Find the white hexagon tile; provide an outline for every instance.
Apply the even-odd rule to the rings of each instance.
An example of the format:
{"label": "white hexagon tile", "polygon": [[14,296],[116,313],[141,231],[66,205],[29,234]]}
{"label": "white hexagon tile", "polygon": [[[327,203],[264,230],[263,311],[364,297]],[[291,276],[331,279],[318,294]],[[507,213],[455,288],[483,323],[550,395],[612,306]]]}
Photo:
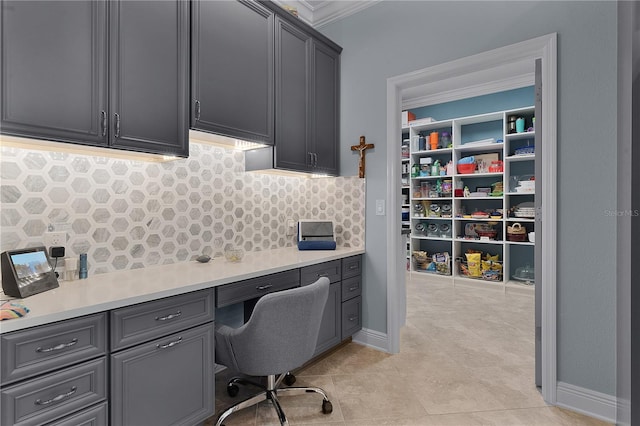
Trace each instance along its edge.
{"label": "white hexagon tile", "polygon": [[244,153],[204,144],[190,143],[190,158],[162,163],[155,163],[6,147],[0,148],[0,251],[42,245],[42,235],[47,229],[67,232],[67,257],[88,253],[90,274],[190,260],[203,253],[219,257],[226,248],[233,246],[252,251],[294,246],[296,237],[286,236],[286,220],[313,219],[335,221],[337,245],[341,246],[364,247],[364,180],[353,177],[311,179],[244,172]]}

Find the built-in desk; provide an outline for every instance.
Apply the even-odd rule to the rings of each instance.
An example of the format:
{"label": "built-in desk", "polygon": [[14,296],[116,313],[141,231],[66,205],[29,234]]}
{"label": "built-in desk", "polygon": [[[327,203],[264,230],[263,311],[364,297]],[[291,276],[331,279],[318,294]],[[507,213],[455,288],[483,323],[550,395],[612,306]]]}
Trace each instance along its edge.
{"label": "built-in desk", "polygon": [[[169,424],[196,425],[213,413],[213,376],[210,372],[213,364],[213,323],[216,305],[235,304],[257,299],[261,294],[298,285],[328,265],[341,265],[340,278],[353,274],[364,250],[344,248],[333,251],[299,251],[293,248],[246,253],[242,263],[230,263],[218,258],[204,265],[194,261],[98,275],[82,280],[61,283],[60,287],[22,300],[31,311],[26,317],[0,323],[1,401],[2,424],[75,424],[81,420],[101,425],[140,423],[141,419],[152,419],[154,425]],[[348,287],[335,287],[341,301],[348,292],[357,293],[355,281],[350,278]],[[192,394],[175,399],[173,390],[192,389]],[[171,407],[170,412],[154,411],[154,407]],[[343,304],[342,317],[356,317],[351,313],[345,313]],[[337,318],[330,314],[328,324]],[[135,383],[135,392],[128,392]]]}

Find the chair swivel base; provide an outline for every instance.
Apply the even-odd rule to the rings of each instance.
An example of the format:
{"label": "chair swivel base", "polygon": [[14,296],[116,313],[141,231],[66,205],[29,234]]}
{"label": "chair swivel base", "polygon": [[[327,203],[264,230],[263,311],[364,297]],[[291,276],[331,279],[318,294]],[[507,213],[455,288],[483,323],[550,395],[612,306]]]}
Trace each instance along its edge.
{"label": "chair swivel base", "polygon": [[253,381],[242,378],[235,378],[230,381],[226,389],[231,396],[237,395],[238,391],[236,383],[252,384],[263,389],[262,392],[236,404],[223,412],[219,417],[215,426],[222,426],[225,419],[233,413],[240,410],[257,404],[265,400],[270,400],[278,416],[280,422],[282,426],[288,426],[289,423],[277,397],[277,393],[284,394],[299,395],[309,393],[318,393],[323,397],[322,410],[323,414],[328,414],[332,412],[332,404],[328,398],[327,394],[320,388],[314,387],[292,387],[278,388],[283,380],[287,383],[291,383],[295,382],[295,377],[288,373],[280,375],[276,380],[275,375],[267,376],[267,383],[266,387]]}

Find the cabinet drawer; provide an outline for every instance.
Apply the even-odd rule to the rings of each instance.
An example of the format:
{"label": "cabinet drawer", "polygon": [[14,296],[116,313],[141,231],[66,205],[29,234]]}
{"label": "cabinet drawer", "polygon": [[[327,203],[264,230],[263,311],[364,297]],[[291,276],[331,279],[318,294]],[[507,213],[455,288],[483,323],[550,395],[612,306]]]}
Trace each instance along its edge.
{"label": "cabinet drawer", "polygon": [[3,388],[1,394],[1,424],[17,426],[43,424],[63,417],[96,403],[106,400],[107,394],[106,369],[106,357],[94,360],[12,386]]}
{"label": "cabinet drawer", "polygon": [[111,311],[111,350],[117,350],[172,333],[213,320],[214,316],[213,291],[209,289],[144,303]]}
{"label": "cabinet drawer", "polygon": [[361,295],[361,277],[359,276],[348,278],[349,279],[343,279],[342,284],[342,300],[343,302],[357,296]]}
{"label": "cabinet drawer", "polygon": [[362,328],[361,322],[362,304],[362,299],[360,295],[348,301],[342,303],[342,340],[346,339]]}
{"label": "cabinet drawer", "polygon": [[353,256],[346,258],[342,259],[342,279],[348,278],[356,276],[361,275],[362,269],[362,255]]}
{"label": "cabinet drawer", "polygon": [[328,277],[331,283],[340,281],[342,276],[341,271],[341,260],[336,260],[334,261],[326,262],[319,264],[301,268],[301,284],[302,286],[311,284],[319,278],[324,276]]}
{"label": "cabinet drawer", "polygon": [[2,362],[0,368],[3,385],[18,380],[44,373],[101,355],[106,354],[106,318],[105,313],[94,315],[59,322],[1,335],[0,342],[0,358]]}
{"label": "cabinet drawer", "polygon": [[58,421],[46,425],[48,426],[108,426],[108,405],[106,401],[93,407],[84,410],[80,412],[66,417]]}
{"label": "cabinet drawer", "polygon": [[216,287],[216,307],[222,307],[241,302],[257,298],[269,293],[296,287],[300,286],[299,271],[296,269],[247,280]]}

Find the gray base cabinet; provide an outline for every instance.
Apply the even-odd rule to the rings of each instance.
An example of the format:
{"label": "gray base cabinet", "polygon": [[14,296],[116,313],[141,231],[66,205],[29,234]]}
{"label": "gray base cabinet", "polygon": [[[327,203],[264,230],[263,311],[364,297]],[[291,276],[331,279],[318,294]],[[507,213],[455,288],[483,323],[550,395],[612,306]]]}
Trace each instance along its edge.
{"label": "gray base cabinet", "polygon": [[316,349],[314,356],[322,353],[350,337],[361,328],[362,309],[361,294],[361,269],[362,256],[359,255],[306,267],[300,269],[301,285],[308,285],[314,282],[320,277],[328,277],[331,283],[329,294],[322,320]]}
{"label": "gray base cabinet", "polygon": [[342,339],[341,310],[341,283],[337,282],[330,285],[329,293],[322,320],[316,348],[314,356],[322,353],[340,343]]}
{"label": "gray base cabinet", "polygon": [[214,300],[214,289],[208,289],[121,308],[110,312],[111,326],[111,383],[110,418],[113,425],[195,425],[214,414],[213,336]]}
{"label": "gray base cabinet", "polygon": [[112,424],[120,425],[193,425],[201,422],[213,414],[214,408],[213,359],[212,355],[213,341],[213,327],[210,323],[124,350],[111,356],[111,388],[112,392],[111,409]]}

